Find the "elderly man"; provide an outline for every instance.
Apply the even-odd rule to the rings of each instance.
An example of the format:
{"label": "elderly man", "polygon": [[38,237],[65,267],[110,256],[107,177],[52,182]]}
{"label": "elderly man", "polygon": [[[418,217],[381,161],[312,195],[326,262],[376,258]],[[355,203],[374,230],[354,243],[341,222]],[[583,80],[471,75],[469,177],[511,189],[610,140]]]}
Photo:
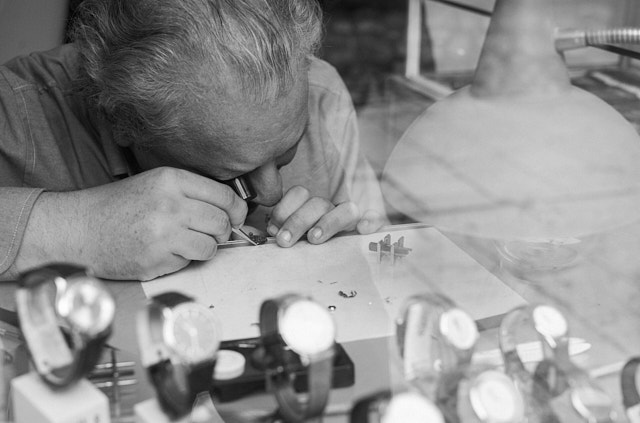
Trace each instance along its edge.
{"label": "elderly man", "polygon": [[[87,0],[82,3],[74,33],[74,43],[47,52],[16,58],[0,68],[0,278],[13,279],[19,271],[50,261],[67,261],[89,265],[103,278],[148,280],[180,269],[193,260],[209,260],[215,255],[217,245],[230,239],[231,227],[247,223],[261,227],[286,248],[305,236],[310,243],[320,244],[343,230],[373,233],[385,222],[384,207],[374,173],[360,154],[355,114],[348,93],[333,67],[313,56],[321,34],[321,12],[315,0]],[[258,196],[248,205],[224,182],[241,175],[252,184]]]}

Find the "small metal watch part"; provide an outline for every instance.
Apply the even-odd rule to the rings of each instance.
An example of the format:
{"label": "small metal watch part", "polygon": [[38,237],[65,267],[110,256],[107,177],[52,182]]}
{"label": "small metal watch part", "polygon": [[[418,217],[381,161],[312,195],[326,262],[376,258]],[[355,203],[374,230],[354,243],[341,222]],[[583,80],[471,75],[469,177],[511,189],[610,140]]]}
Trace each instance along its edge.
{"label": "small metal watch part", "polygon": [[341,297],[346,298],[352,298],[356,296],[358,291],[352,290],[348,293],[345,292],[341,290],[338,293]]}
{"label": "small metal watch part", "polygon": [[267,237],[259,234],[254,234],[253,232],[249,232],[248,235],[248,236],[255,244],[260,245],[265,244],[267,241]]}
{"label": "small metal watch part", "polygon": [[397,259],[407,256],[410,253],[412,249],[404,246],[404,236],[402,236],[395,242],[391,244],[391,235],[387,234],[383,239],[378,242],[369,242],[369,251],[376,252],[378,253],[379,261],[381,263],[383,256],[389,256],[393,265]]}

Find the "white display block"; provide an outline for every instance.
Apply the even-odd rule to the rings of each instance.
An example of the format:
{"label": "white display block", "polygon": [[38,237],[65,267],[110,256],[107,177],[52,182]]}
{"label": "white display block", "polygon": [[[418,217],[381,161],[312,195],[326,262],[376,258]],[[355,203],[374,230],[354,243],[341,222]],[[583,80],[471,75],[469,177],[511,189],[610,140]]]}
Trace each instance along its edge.
{"label": "white display block", "polygon": [[11,381],[13,418],[15,423],[82,423],[86,422],[95,423],[110,423],[110,414],[108,397],[86,379],[82,379],[72,386],[59,390],[54,390],[43,381],[37,373],[32,372],[16,378]]}
{"label": "white display block", "polygon": [[156,398],[152,398],[134,405],[135,422],[138,423],[224,423],[222,417],[218,414],[210,400],[205,398],[200,401],[198,406],[191,415],[177,420],[170,420],[162,410]]}
{"label": "white display block", "polygon": [[155,397],[136,404],[134,406],[135,423],[167,423],[171,421],[163,412],[160,407]]}

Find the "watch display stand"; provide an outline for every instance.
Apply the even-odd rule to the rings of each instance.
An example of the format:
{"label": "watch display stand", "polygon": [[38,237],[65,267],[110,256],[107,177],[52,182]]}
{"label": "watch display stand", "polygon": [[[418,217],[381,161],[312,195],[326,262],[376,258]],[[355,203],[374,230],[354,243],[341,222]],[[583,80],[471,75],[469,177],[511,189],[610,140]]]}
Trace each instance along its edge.
{"label": "watch display stand", "polygon": [[163,411],[156,398],[152,398],[139,403],[134,406],[135,423],[224,423],[224,421],[215,409],[210,397],[202,396],[196,400],[196,404],[191,414],[178,419],[171,420]]}
{"label": "watch display stand", "polygon": [[15,423],[74,423],[78,422],[109,423],[110,419],[109,401],[107,396],[86,379],[81,379],[71,386],[60,390],[55,390],[45,383],[36,372],[31,372],[11,380],[13,418]]}
{"label": "watch display stand", "polygon": [[[220,350],[229,350],[238,352],[244,356],[246,364],[243,373],[239,376],[231,379],[213,380],[212,393],[217,400],[223,403],[237,400],[244,397],[258,393],[263,393],[267,391],[266,387],[265,368],[258,358],[260,350],[260,338],[246,338],[234,340],[223,341],[220,346]],[[353,362],[342,345],[336,342],[332,370],[332,388],[342,388],[352,386],[355,381],[355,367]],[[307,370],[301,366],[296,369],[294,387],[298,390],[303,390],[307,383]]]}

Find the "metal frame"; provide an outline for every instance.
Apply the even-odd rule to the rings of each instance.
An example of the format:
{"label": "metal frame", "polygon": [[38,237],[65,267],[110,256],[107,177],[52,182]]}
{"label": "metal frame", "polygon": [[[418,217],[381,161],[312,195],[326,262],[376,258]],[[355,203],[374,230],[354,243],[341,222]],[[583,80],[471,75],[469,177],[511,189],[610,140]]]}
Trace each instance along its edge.
{"label": "metal frame", "polygon": [[[436,99],[442,98],[450,94],[453,90],[444,84],[422,76],[420,69],[420,62],[422,27],[427,2],[439,3],[483,16],[491,17],[492,12],[453,0],[408,0],[407,46],[404,76],[413,83],[423,93]],[[619,55],[619,66],[627,67],[632,65],[632,59],[640,60],[640,51],[614,45],[604,45],[595,47]],[[640,7],[637,0],[627,0],[625,13],[626,19],[624,26],[632,26],[640,21]]]}

